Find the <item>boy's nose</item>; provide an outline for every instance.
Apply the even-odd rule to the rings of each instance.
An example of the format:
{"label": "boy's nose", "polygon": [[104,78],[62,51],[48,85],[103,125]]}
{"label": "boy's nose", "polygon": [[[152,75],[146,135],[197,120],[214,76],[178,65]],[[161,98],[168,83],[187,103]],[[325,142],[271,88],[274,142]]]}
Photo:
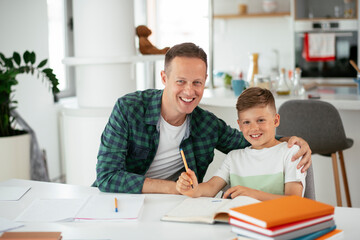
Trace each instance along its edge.
{"label": "boy's nose", "polygon": [[252,123],[251,122],[250,127],[252,130],[257,130],[258,128],[258,124],[256,123]]}

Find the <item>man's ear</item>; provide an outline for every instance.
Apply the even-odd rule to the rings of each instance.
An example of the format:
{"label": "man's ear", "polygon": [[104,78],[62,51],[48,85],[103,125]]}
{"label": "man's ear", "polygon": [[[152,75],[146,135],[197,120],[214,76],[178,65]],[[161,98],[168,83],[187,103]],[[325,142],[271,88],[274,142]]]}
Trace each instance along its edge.
{"label": "man's ear", "polygon": [[161,80],[164,85],[166,85],[167,79],[167,78],[166,74],[164,70],[162,70],[161,73]]}

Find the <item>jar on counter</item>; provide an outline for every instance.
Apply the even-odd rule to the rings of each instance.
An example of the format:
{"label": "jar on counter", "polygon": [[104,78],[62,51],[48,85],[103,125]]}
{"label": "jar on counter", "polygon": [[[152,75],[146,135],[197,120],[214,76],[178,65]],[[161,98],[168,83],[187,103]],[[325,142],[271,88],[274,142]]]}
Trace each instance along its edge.
{"label": "jar on counter", "polygon": [[262,88],[267,88],[265,89],[271,90],[272,88],[270,76],[265,76],[257,74],[257,75],[254,76],[254,86]]}
{"label": "jar on counter", "polygon": [[251,53],[249,57],[250,63],[248,72],[247,77],[247,81],[250,87],[253,87],[254,85],[254,77],[259,73],[258,64],[258,60],[259,54],[257,53]]}

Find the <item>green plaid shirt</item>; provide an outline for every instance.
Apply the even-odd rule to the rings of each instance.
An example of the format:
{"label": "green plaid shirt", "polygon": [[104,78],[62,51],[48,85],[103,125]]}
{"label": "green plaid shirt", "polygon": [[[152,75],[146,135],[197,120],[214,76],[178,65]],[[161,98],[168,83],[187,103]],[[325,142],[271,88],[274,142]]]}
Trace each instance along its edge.
{"label": "green plaid shirt", "polygon": [[[97,173],[97,180],[96,184],[101,191],[112,192],[141,193],[145,178],[144,176],[151,164],[156,154],[159,142],[159,133],[158,122],[160,117],[162,90],[150,89],[151,90],[139,91],[128,94],[118,99],[101,137],[101,143],[98,155],[98,162],[96,167]],[[228,126],[225,122],[206,110],[196,107],[193,112],[189,115],[190,122],[187,136],[182,141],[180,145],[184,152],[189,166],[197,175],[199,182],[202,182],[204,176],[209,165],[213,160],[215,148],[224,153],[227,153],[232,150],[246,147],[250,144],[246,141],[241,132]]]}

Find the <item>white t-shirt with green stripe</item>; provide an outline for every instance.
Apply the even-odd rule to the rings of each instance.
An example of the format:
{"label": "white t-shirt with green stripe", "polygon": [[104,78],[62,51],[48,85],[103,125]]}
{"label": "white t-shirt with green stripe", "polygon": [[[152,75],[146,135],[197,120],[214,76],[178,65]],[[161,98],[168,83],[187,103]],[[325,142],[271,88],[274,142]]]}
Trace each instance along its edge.
{"label": "white t-shirt with green stripe", "polygon": [[261,149],[259,150],[250,148],[251,146],[244,149],[234,150],[228,153],[221,167],[217,171],[215,175],[225,180],[231,187],[239,185],[274,194],[284,195],[284,184],[288,182],[301,182],[303,186],[303,196],[305,189],[305,181],[306,173],[301,173],[301,169],[295,168],[301,159],[301,157],[295,161],[291,161],[292,156],[299,150],[299,146],[295,145],[289,149],[286,142],[283,142],[273,147]]}

